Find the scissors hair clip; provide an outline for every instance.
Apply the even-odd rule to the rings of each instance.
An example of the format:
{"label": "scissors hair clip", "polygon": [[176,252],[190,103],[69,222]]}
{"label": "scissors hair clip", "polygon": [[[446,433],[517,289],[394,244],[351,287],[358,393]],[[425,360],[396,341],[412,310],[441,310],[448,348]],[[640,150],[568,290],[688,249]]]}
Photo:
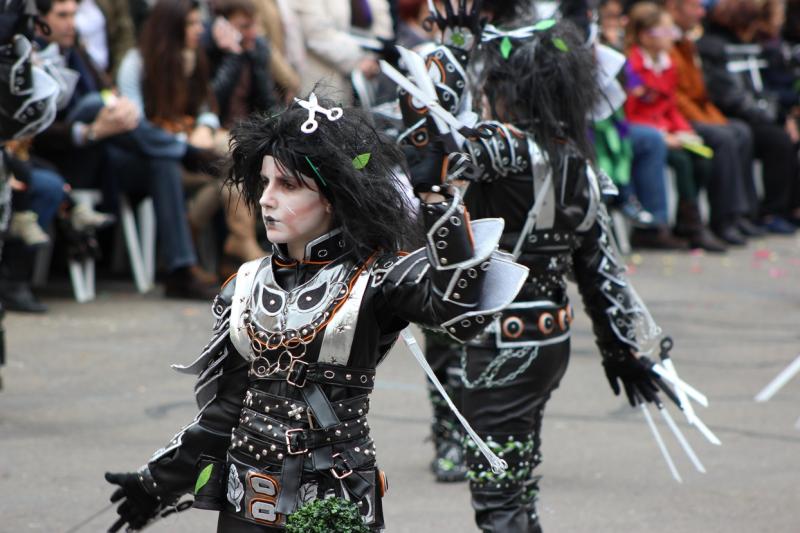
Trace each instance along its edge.
{"label": "scissors hair clip", "polygon": [[339,107],[334,107],[327,109],[319,105],[317,97],[314,93],[310,93],[308,101],[297,98],[293,98],[296,103],[308,111],[308,118],[301,126],[302,133],[310,134],[317,130],[319,124],[315,117],[317,113],[324,115],[330,121],[335,121],[339,119],[343,116],[343,110]]}

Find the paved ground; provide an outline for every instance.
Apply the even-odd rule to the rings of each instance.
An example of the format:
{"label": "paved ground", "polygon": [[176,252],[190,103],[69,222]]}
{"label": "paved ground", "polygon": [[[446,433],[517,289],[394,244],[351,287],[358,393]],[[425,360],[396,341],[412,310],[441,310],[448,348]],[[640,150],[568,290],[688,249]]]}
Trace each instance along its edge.
{"label": "paved ground", "polygon": [[[581,313],[576,324],[572,365],[548,409],[545,424],[541,514],[547,532],[790,532],[800,532],[800,430],[794,427],[800,413],[800,375],[767,404],[754,404],[752,397],[800,352],[800,239],[768,239],[724,256],[645,254],[631,257],[633,281],[659,323],[677,339],[674,355],[683,377],[707,393],[712,405],[700,414],[724,442],[719,449],[683,426],[709,471],[705,476],[694,471],[671,438],[667,440],[685,480],[681,486],[672,480],[641,415],[610,394],[589,334],[589,321]],[[9,363],[3,370],[6,388],[0,395],[0,532],[68,532],[105,506],[110,490],[102,479],[103,471],[135,469],[194,414],[191,379],[169,371],[168,363],[190,360],[205,342],[210,320],[207,305],[163,300],[158,295],[138,296],[127,285],[101,283],[98,301],[80,306],[69,300],[66,292],[47,299],[52,311],[44,317],[12,315],[7,319]],[[422,373],[404,348],[398,348],[380,370],[371,419],[382,465],[392,484],[385,505],[390,532],[474,531],[465,485],[435,485],[427,470],[432,448],[425,440],[429,413]],[[214,515],[193,510],[152,528],[152,532],[213,532]],[[113,521],[111,510],[76,529],[81,532],[100,532]]]}

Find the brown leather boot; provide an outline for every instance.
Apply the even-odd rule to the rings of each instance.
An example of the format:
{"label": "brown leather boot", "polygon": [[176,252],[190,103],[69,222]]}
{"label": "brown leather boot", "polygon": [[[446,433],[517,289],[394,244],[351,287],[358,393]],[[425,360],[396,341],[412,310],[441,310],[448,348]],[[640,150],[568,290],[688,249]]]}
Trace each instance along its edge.
{"label": "brown leather boot", "polygon": [[724,252],[728,249],[723,242],[713,235],[709,228],[704,224],[696,200],[692,200],[680,199],[678,205],[676,224],[674,232],[677,236],[687,238],[691,248],[699,248],[711,252],[719,253]]}
{"label": "brown leather boot", "polygon": [[645,249],[668,250],[688,250],[689,247],[687,241],[674,236],[667,227],[658,227],[656,228],[635,228],[632,233],[630,239],[631,246],[635,248]]}

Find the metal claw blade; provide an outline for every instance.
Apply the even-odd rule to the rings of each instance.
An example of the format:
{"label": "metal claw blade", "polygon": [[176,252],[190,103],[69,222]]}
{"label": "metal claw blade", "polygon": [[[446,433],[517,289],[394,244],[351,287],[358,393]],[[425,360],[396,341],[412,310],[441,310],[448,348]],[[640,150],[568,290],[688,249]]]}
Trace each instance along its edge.
{"label": "metal claw blade", "polygon": [[644,415],[648,425],[666,462],[673,477],[677,482],[682,483],[682,479],[676,468],[667,448],[649,412],[647,407],[644,403],[640,403],[639,405]]}
{"label": "metal claw blade", "polygon": [[778,391],[800,371],[800,355],[799,355],[783,370],[762,390],[754,398],[756,402],[765,402],[772,398]]}
{"label": "metal claw blade", "polygon": [[677,389],[681,389],[685,392],[687,396],[693,399],[705,407],[708,407],[708,400],[706,396],[690,385],[675,375],[666,370],[660,363],[654,363],[651,369],[663,379],[669,382]]}
{"label": "metal claw blade", "polygon": [[659,411],[663,419],[674,435],[694,466],[696,470],[702,473],[706,473],[706,470],[681,430],[677,425],[666,408],[660,408]]}

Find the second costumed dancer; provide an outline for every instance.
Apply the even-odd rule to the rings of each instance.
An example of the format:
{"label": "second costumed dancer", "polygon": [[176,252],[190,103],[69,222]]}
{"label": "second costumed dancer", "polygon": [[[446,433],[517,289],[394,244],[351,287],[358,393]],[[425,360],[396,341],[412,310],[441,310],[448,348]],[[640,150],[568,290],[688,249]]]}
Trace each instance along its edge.
{"label": "second costumed dancer", "polygon": [[[465,87],[480,86],[490,120],[467,124],[451,137],[459,146],[449,150],[469,153],[472,168],[462,176],[470,180],[464,203],[476,217],[502,216],[507,223],[499,245],[531,270],[516,301],[501,313],[487,332],[467,344],[463,360],[465,390],[461,401],[465,416],[494,451],[508,462],[509,470],[497,475],[469,442],[466,456],[475,518],[482,532],[541,532],[535,505],[539,478],[533,472],[541,460],[541,426],[545,405],[566,371],[570,352],[569,329],[574,316],[567,297],[567,277],[576,280],[592,323],[607,377],[616,395],[623,389],[632,405],[658,401],[659,378],[651,372],[649,359],[639,356],[653,348],[661,332],[625,276],[623,263],[614,255],[603,194],[614,191],[606,176],[594,172],[588,137],[589,115],[600,97],[594,55],[572,23],[543,20],[532,26],[505,31],[492,26],[481,28],[479,6],[460,2],[460,11],[432,12],[446,43],[425,55],[425,67],[411,72],[413,83],[384,65],[384,70],[401,85],[400,102],[406,128],[400,141],[422,150],[435,143],[434,108],[439,107],[462,120],[467,120]],[[468,61],[482,35],[480,83],[468,79]],[[434,86],[437,103],[425,99],[424,91],[408,91],[417,87]],[[410,52],[402,50],[407,66],[415,62]],[[424,71],[431,79],[421,80]]]}

